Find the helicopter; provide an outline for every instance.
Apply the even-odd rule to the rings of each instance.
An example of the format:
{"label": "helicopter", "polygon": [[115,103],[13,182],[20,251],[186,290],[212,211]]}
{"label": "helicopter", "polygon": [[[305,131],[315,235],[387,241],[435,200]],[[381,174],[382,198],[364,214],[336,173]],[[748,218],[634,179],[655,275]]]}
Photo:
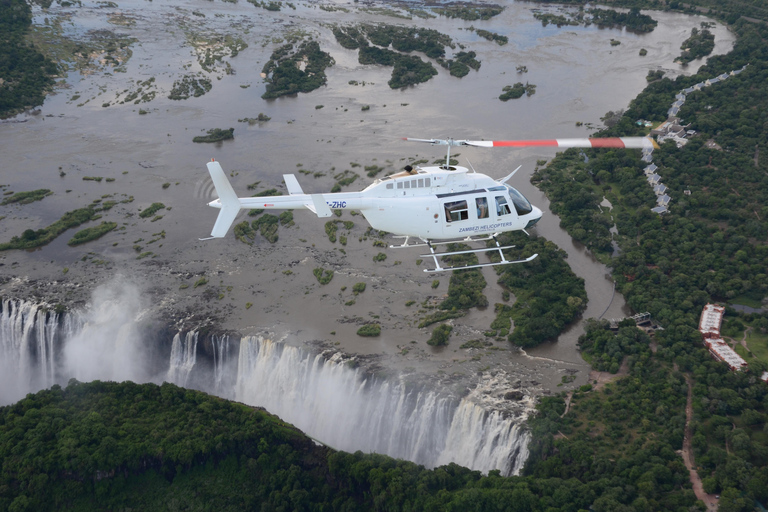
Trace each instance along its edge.
{"label": "helicopter", "polygon": [[[536,258],[537,254],[518,260],[508,260],[502,251],[515,246],[502,246],[496,238],[501,232],[529,230],[542,218],[542,211],[531,203],[516,189],[507,183],[521,167],[498,180],[469,168],[450,164],[451,147],[540,147],[575,148],[619,148],[638,149],[658,147],[653,139],[646,137],[487,141],[403,138],[403,140],[447,147],[445,164],[425,167],[406,165],[403,171],[377,179],[362,191],[306,194],[293,174],[282,175],[289,195],[262,197],[237,197],[219,162],[213,160],[206,164],[219,198],[207,204],[220,210],[210,237],[200,239],[224,238],[241,209],[308,209],[321,218],[333,215],[332,209],[359,211],[374,229],[391,233],[404,241],[389,248],[428,247],[430,253],[419,256],[433,259],[434,267],[425,269],[427,273],[530,262]],[[468,265],[442,266],[439,258],[454,255],[497,251],[500,261]],[[484,248],[437,252],[436,246],[455,243],[487,242],[492,239],[496,244]]]}

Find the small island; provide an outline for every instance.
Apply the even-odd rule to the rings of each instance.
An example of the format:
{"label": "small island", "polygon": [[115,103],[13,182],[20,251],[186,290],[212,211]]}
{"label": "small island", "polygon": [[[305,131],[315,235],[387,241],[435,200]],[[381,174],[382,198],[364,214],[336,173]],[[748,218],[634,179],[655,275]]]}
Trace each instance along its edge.
{"label": "small island", "polygon": [[467,21],[484,20],[488,20],[502,12],[504,8],[497,5],[482,6],[462,5],[449,5],[445,7],[433,9],[436,14],[444,16],[448,18],[457,18]]}
{"label": "small island", "polygon": [[319,44],[313,40],[301,42],[296,48],[290,43],[284,45],[275,50],[272,54],[269,61],[263,67],[262,72],[266,77],[266,91],[261,97],[266,100],[301,92],[308,93],[326,84],[327,78],[324,70],[334,64],[332,57],[327,53],[321,50]]}
{"label": "small island", "polygon": [[192,97],[199,97],[209,92],[212,88],[212,83],[210,79],[205,77],[196,76],[192,74],[187,74],[180,79],[175,81],[168,98],[174,100],[183,100]]}
{"label": "small island", "polygon": [[477,35],[489,41],[494,41],[501,46],[502,46],[508,43],[508,37],[496,33],[481,29],[477,29],[476,32]]}
{"label": "small island", "polygon": [[516,99],[521,97],[526,93],[528,97],[534,95],[536,90],[536,85],[527,83],[518,82],[511,86],[505,86],[502,90],[503,94],[499,96],[499,99],[503,101],[507,101],[511,99]]}
{"label": "small island", "polygon": [[376,64],[393,67],[392,76],[388,83],[392,90],[426,82],[438,73],[430,62],[426,62],[416,55],[403,55],[413,52],[422,52],[448,70],[452,76],[461,77],[466,76],[471,69],[478,70],[481,64],[475,52],[459,51],[451,58],[446,58],[446,48],[454,49],[455,45],[450,36],[431,29],[385,25],[360,24],[356,26],[343,27],[337,26],[332,29],[338,43],[346,49],[359,49],[358,60],[361,64]]}
{"label": "small island", "polygon": [[704,28],[701,30],[692,27],[691,36],[682,43],[681,48],[682,54],[674,60],[683,64],[691,63],[694,60],[707,56],[713,51],[715,45],[714,40],[714,35],[708,29]]}
{"label": "small island", "polygon": [[234,138],[233,131],[234,133],[234,128],[224,129],[219,128],[215,128],[207,131],[207,135],[203,136],[196,136],[193,138],[193,142],[198,143],[210,143],[217,142]]}

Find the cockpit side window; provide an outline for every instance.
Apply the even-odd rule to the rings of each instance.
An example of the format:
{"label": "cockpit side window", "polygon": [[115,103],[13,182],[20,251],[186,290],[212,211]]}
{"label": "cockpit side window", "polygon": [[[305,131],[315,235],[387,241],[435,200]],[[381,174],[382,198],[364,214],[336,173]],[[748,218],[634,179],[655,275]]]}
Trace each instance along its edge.
{"label": "cockpit side window", "polygon": [[495,196],[496,203],[497,215],[501,216],[510,214],[511,212],[508,202],[504,196]]}
{"label": "cockpit side window", "polygon": [[466,200],[459,201],[447,202],[444,205],[445,214],[447,222],[454,222],[468,219],[468,205]]}
{"label": "cockpit side window", "polygon": [[487,198],[483,197],[476,198],[477,218],[480,219],[484,219],[489,217],[489,213],[488,202]]}
{"label": "cockpit side window", "polygon": [[505,184],[509,192],[509,196],[513,203],[518,214],[519,215],[525,215],[532,212],[532,207],[529,201],[518,191],[514,188],[510,186]]}

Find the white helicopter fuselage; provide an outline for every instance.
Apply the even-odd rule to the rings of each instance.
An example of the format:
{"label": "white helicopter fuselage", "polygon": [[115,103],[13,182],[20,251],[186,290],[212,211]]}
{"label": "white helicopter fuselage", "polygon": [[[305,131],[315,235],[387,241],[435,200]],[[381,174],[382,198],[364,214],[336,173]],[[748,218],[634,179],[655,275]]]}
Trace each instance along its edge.
{"label": "white helicopter fuselage", "polygon": [[363,191],[376,197],[373,206],[360,210],[373,228],[396,234],[434,240],[458,239],[475,235],[488,234],[524,229],[533,225],[541,216],[541,211],[531,205],[519,192],[483,174],[471,173],[464,167],[452,167],[447,170],[441,167],[417,168],[411,173],[402,173],[378,180]]}
{"label": "white helicopter fuselage", "polygon": [[[294,175],[284,175],[290,195],[261,197],[240,198],[221,190],[221,178],[217,179],[212,165],[220,170],[218,163],[212,162],[209,168],[221,198],[211,202],[210,206],[220,208],[229,204],[232,212],[241,209],[310,209],[321,217],[331,216],[331,209],[360,211],[373,228],[395,234],[429,240],[461,239],[477,235],[486,235],[529,228],[540,219],[542,212],[526,200],[518,191],[502,182],[460,166],[419,168],[378,179],[361,192],[304,194]],[[219,220],[214,228],[213,237],[224,236],[234,218],[231,214],[232,220],[225,226],[219,226]]]}
{"label": "white helicopter fuselage", "polygon": [[[490,141],[484,140],[426,139],[407,138],[404,140],[448,147],[444,165],[419,168],[405,167],[405,171],[378,179],[360,192],[305,194],[294,175],[283,175],[289,196],[238,198],[218,162],[208,162],[208,169],[220,198],[207,204],[221,210],[209,238],[224,237],[241,209],[309,209],[319,217],[331,217],[334,210],[359,210],[373,228],[406,238],[402,244],[390,248],[399,248],[427,246],[430,252],[419,256],[432,258],[435,267],[424,272],[434,272],[530,262],[537,258],[537,253],[523,259],[508,259],[504,252],[515,246],[501,246],[496,234],[530,228],[540,220],[543,212],[534,206],[518,191],[506,183],[520,167],[499,181],[463,167],[450,165],[450,148],[455,147],[531,147],[635,149],[651,152],[659,146],[649,137],[611,137],[601,138]],[[443,267],[441,258],[469,253],[492,253],[492,261],[488,263],[461,263],[452,267]],[[450,248],[450,243],[455,242],[490,242],[480,249]],[[449,252],[437,253],[434,245],[449,245]],[[423,243],[410,243],[409,238],[419,238]]]}

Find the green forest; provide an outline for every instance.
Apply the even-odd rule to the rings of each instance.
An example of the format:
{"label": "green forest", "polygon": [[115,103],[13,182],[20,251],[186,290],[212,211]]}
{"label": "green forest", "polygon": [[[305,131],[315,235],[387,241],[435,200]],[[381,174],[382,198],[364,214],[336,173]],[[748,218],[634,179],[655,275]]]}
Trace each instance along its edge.
{"label": "green forest", "polygon": [[30,6],[23,0],[1,0],[0,5],[0,78],[0,118],[15,114],[27,108],[42,104],[47,90],[53,85],[53,75],[58,71],[55,63],[47,59],[37,50],[26,43],[25,36],[30,29],[32,16]]}
{"label": "green forest", "polygon": [[[752,510],[756,499],[765,505],[768,498],[768,385],[757,379],[768,366],[768,319],[765,314],[741,313],[730,306],[741,304],[758,306],[768,294],[768,161],[765,157],[768,133],[763,112],[768,111],[768,29],[764,23],[735,18],[728,3],[720,8],[739,40],[728,55],[712,57],[694,76],[654,81],[632,103],[617,125],[599,135],[643,135],[645,129],[634,124],[638,118],[662,122],[670,105],[681,90],[708,79],[747,66],[742,73],[688,95],[678,116],[697,133],[682,149],[667,141],[652,157],[673,199],[669,212],[661,216],[649,211],[655,204],[654,193],[646,181],[639,151],[567,150],[535,173],[534,182],[546,192],[565,229],[610,265],[618,288],[634,311],[649,311],[665,329],[656,333],[651,350],[620,333],[616,336],[595,325],[582,342],[583,354],[597,370],[618,371],[620,363],[629,364],[629,375],[612,386],[612,394],[587,392],[576,405],[587,408],[582,419],[580,412],[555,421],[564,437],[544,446],[540,455],[566,467],[562,446],[575,447],[571,429],[583,440],[601,437],[611,458],[634,471],[631,451],[616,460],[616,448],[609,450],[609,437],[628,447],[652,429],[654,422],[667,421],[656,429],[655,440],[665,439],[669,449],[680,450],[684,423],[684,397],[690,391],[693,413],[690,429],[693,454],[705,491],[720,494],[720,510]],[[731,373],[724,364],[714,361],[703,346],[697,328],[702,308],[708,302],[727,304],[723,333],[734,340],[751,340],[746,349],[737,343],[736,350],[749,362],[750,372]],[[632,510],[679,509],[666,504],[659,506],[623,501]],[[643,404],[637,402],[637,395],[647,397],[654,410],[638,416]],[[651,389],[653,379],[666,383],[670,397]],[[604,196],[614,208],[598,207]],[[621,252],[612,258],[612,238]],[[659,489],[661,482],[656,474],[650,481]],[[618,234],[612,237],[609,228],[615,224]]]}
{"label": "green forest", "polygon": [[[538,253],[538,258],[524,264],[508,265],[496,267],[499,274],[499,284],[514,295],[516,300],[511,306],[504,304],[496,304],[496,318],[490,328],[498,336],[507,336],[509,341],[523,348],[532,347],[547,341],[552,341],[586,309],[587,297],[583,279],[576,276],[569,267],[566,260],[567,254],[553,243],[541,238],[530,238],[520,233],[506,233],[499,237],[499,242],[503,245],[515,245],[516,258],[522,259]],[[510,320],[514,321],[514,329],[510,330]]]}

